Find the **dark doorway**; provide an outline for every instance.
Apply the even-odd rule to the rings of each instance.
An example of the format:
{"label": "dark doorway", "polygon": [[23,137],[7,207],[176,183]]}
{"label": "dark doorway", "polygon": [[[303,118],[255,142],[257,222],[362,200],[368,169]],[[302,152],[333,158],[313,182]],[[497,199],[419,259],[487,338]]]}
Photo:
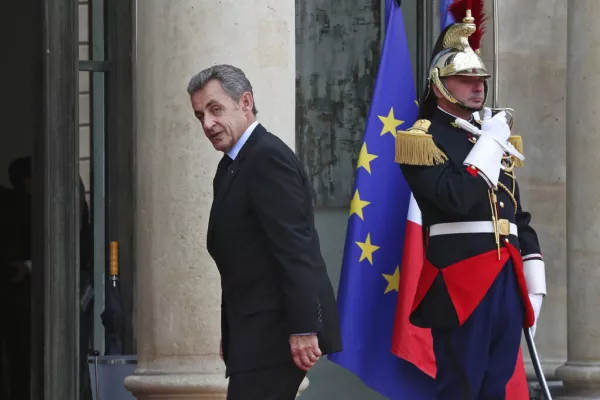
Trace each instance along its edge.
{"label": "dark doorway", "polygon": [[79,312],[80,244],[80,235],[84,227],[78,164],[77,54],[76,50],[77,2],[68,0],[7,2],[2,14],[3,61],[1,65],[3,81],[2,112],[3,130],[0,159],[0,184],[2,188],[2,215],[0,219],[2,278],[0,293],[2,297],[2,388],[4,397],[12,399],[75,399],[79,397],[79,370],[83,366],[79,348]]}
{"label": "dark doorway", "polygon": [[119,333],[123,354],[135,354],[131,320],[133,305],[133,262],[132,107],[133,3],[129,0],[23,0],[6,4],[0,17],[0,39],[3,53],[0,74],[4,81],[0,107],[3,126],[0,142],[0,350],[0,399],[87,400],[92,398],[87,362],[88,350],[103,350],[104,332],[94,335],[104,303],[94,306],[97,291],[104,291],[108,277],[108,242],[117,241],[120,246],[123,324]]}

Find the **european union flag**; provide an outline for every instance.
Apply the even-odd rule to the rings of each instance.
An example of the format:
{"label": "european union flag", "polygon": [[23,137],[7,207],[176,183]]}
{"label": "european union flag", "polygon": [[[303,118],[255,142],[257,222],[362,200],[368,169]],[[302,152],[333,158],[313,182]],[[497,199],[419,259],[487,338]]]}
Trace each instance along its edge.
{"label": "european union flag", "polygon": [[368,386],[391,399],[435,400],[435,385],[433,379],[408,362],[391,354],[393,325],[399,285],[399,277],[410,191],[398,165],[394,161],[397,130],[409,129],[416,119],[418,108],[402,13],[395,0],[386,0],[386,31],[380,64],[363,141],[357,165],[355,184],[350,210],[338,296],[344,352],[330,355],[329,359],[356,374]]}

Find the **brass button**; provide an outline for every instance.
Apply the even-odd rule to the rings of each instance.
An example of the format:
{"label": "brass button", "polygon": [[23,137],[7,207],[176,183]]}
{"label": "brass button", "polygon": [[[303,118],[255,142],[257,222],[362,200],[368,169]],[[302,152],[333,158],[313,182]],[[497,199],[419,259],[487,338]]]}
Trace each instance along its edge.
{"label": "brass button", "polygon": [[504,208],[504,204],[505,203],[501,202],[499,204],[501,208]]}

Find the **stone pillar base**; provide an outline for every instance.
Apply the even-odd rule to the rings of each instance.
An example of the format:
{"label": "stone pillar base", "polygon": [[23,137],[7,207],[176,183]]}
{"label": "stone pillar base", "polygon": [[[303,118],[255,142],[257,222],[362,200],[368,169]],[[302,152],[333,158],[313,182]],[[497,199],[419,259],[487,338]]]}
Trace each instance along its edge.
{"label": "stone pillar base", "polygon": [[579,363],[567,362],[566,364],[558,368],[556,372],[557,377],[562,380],[566,390],[567,395],[561,397],[556,400],[600,400],[600,364],[592,363]]}
{"label": "stone pillar base", "polygon": [[[542,368],[546,380],[551,381],[559,380],[556,376],[556,370],[560,367],[564,365],[565,360],[560,361],[548,360],[541,360]],[[535,373],[535,370],[531,361],[526,359],[524,362],[526,371],[527,379],[531,381],[537,381],[537,377]],[[523,350],[525,353],[527,350],[525,347]]]}
{"label": "stone pillar base", "polygon": [[193,374],[151,375],[137,374],[130,376],[125,379],[125,387],[139,400],[167,400],[171,399],[202,400],[225,400],[227,393],[227,386],[228,382],[222,374]]}
{"label": "stone pillar base", "polygon": [[[556,397],[552,399],[556,400],[600,400],[600,390],[583,391],[577,390],[577,393],[565,395],[566,396]],[[569,391],[567,388],[567,394]]]}
{"label": "stone pillar base", "polygon": [[[168,400],[172,399],[191,400],[225,400],[227,395],[227,389],[228,381],[223,374],[178,374],[160,375],[140,374],[136,374],[125,379],[125,386],[133,395],[137,400]],[[309,380],[305,377],[299,388],[297,399],[309,387]]]}

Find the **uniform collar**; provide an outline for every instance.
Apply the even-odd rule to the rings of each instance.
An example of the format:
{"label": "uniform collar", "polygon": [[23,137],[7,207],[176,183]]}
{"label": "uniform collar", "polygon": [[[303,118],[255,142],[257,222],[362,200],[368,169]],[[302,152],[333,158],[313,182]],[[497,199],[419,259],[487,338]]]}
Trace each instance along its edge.
{"label": "uniform collar", "polygon": [[[460,118],[450,113],[445,110],[444,110],[438,106],[437,109],[438,107],[439,112],[443,113],[444,116],[451,119],[451,122],[454,122],[456,118]],[[475,120],[475,118],[473,114],[471,114],[471,116],[468,122],[473,123]]]}

